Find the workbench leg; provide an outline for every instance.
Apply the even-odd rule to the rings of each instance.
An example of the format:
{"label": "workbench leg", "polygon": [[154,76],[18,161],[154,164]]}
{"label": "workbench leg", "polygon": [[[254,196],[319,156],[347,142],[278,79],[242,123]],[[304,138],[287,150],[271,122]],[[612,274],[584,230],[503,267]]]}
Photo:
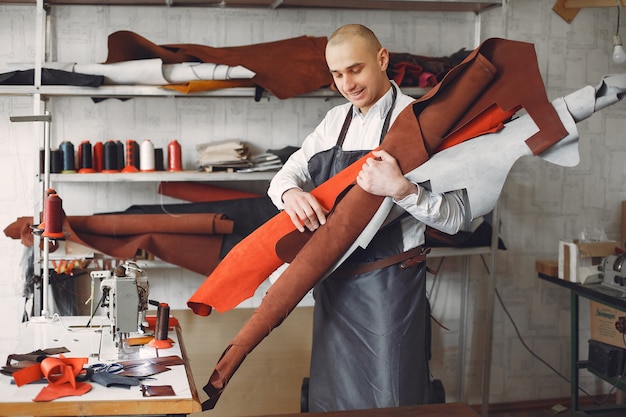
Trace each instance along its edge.
{"label": "workbench leg", "polygon": [[571,321],[570,326],[570,338],[571,342],[570,351],[571,358],[570,359],[571,372],[570,383],[570,412],[571,416],[575,416],[579,408],[578,388],[579,382],[579,370],[578,366],[579,346],[579,334],[578,330],[579,314],[579,297],[574,291],[570,291],[570,307],[571,311],[570,316]]}

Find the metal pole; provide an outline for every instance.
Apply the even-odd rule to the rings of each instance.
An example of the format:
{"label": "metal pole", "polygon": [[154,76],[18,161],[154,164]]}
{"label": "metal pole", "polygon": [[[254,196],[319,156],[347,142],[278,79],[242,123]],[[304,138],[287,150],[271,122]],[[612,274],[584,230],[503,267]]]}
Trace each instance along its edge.
{"label": "metal pole", "polygon": [[485,336],[485,341],[482,378],[482,400],[481,415],[484,417],[488,416],[489,397],[490,385],[491,358],[492,352],[493,328],[493,322],[495,295],[495,281],[496,257],[498,248],[499,232],[499,219],[498,208],[497,203],[492,213],[491,259],[487,289],[485,321],[486,325]]}

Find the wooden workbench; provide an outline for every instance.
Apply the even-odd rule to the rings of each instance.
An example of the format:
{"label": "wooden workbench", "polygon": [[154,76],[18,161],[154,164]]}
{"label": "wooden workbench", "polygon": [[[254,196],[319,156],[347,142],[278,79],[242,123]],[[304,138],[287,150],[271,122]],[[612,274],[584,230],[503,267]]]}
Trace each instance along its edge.
{"label": "wooden workbench", "polygon": [[[189,366],[179,326],[169,333],[169,338],[173,340],[172,348],[165,349],[157,349],[146,346],[130,351],[128,359],[179,356],[186,364],[171,366],[169,370],[154,376],[154,378],[143,382],[148,385],[171,385],[176,396],[150,397],[143,397],[139,386],[130,387],[130,389],[115,387],[108,388],[99,384],[91,382],[92,389],[84,395],[60,398],[49,402],[36,402],[32,401],[46,384],[34,383],[18,387],[12,383],[12,377],[0,374],[0,416],[65,416],[160,415],[175,414],[182,415],[202,411],[196,388]],[[90,363],[107,362],[101,359],[103,353],[111,357],[111,352],[102,352],[101,339],[111,336],[105,317],[95,317],[90,328],[85,327],[89,317],[62,317],[54,319],[32,321],[24,324],[19,345],[14,353],[28,353],[34,350],[58,347],[65,347],[70,350],[65,357],[88,357]]]}

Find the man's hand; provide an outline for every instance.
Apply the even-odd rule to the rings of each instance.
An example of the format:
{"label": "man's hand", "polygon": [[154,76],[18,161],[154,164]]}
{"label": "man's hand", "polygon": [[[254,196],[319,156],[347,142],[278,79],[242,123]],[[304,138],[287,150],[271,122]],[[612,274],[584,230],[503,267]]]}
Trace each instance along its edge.
{"label": "man's hand", "polygon": [[284,205],[284,209],[291,219],[293,223],[300,232],[304,232],[305,227],[311,231],[315,230],[326,223],[326,215],[328,211],[322,207],[315,197],[311,194],[303,191],[297,188],[292,188],[283,193],[282,198]]}
{"label": "man's hand", "polygon": [[367,159],[357,177],[357,184],[366,191],[372,194],[380,196],[391,197],[396,200],[400,200],[411,194],[415,194],[419,192],[417,187],[405,178],[402,173],[396,159],[384,150],[373,151],[374,158]]}

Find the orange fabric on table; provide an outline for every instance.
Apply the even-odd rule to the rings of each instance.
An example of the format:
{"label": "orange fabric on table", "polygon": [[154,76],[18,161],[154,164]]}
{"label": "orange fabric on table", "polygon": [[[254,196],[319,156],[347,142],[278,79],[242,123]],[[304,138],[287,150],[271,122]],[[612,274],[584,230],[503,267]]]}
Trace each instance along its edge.
{"label": "orange fabric on table", "polygon": [[38,402],[51,401],[58,398],[69,396],[80,396],[91,390],[91,385],[87,383],[76,380],[77,376],[83,371],[83,367],[88,363],[88,358],[69,358],[62,355],[58,357],[48,357],[43,359],[41,363],[33,365],[15,372],[12,375],[15,382],[18,387],[46,378],[49,384],[40,391],[33,401]]}
{"label": "orange fabric on table", "polygon": [[84,382],[76,382],[75,388],[68,384],[48,385],[41,390],[33,400],[36,402],[48,402],[60,398],[70,396],[80,396],[85,394],[91,390],[92,388],[91,384]]}

